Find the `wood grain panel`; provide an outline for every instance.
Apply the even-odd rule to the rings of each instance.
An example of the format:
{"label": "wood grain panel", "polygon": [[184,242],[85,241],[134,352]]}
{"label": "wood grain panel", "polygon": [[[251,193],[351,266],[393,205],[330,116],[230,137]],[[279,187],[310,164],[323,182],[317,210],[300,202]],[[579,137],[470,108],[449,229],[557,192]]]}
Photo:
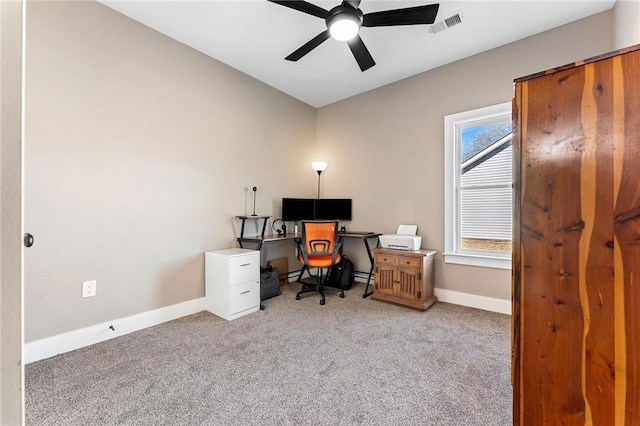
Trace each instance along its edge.
{"label": "wood grain panel", "polygon": [[512,143],[513,157],[513,185],[514,189],[513,204],[513,241],[512,264],[512,306],[511,329],[512,333],[511,340],[511,378],[514,391],[513,400],[513,416],[514,422],[520,419],[521,400],[517,397],[522,394],[520,390],[521,379],[520,344],[520,335],[521,323],[520,319],[521,299],[520,293],[521,285],[521,243],[520,238],[521,220],[521,193],[520,189],[522,181],[521,174],[521,143],[515,143],[521,139],[522,131],[527,129],[521,129],[521,109],[526,114],[526,105],[522,105],[522,99],[527,97],[523,85],[519,84],[515,89],[515,95],[512,105],[513,135]]}
{"label": "wood grain panel", "polygon": [[[420,291],[420,284],[418,276],[420,269],[413,268],[413,269],[410,268],[398,267],[398,296],[406,298],[416,298]],[[418,262],[418,268],[420,268],[420,262]]]}
{"label": "wood grain panel", "polygon": [[624,416],[625,424],[631,425],[640,424],[640,252],[640,80],[640,54],[628,54],[620,57],[620,78],[622,85],[624,124],[623,153],[620,166],[620,181],[615,204],[614,221],[615,236],[619,249],[614,252],[617,260],[616,265],[620,265],[622,269],[615,269],[616,276],[621,275],[623,305],[619,308],[623,310],[624,330],[619,330],[624,336],[624,345],[616,343],[616,351],[625,351],[625,364],[619,367],[625,378],[624,395],[619,396],[625,400],[624,412],[619,414]]}
{"label": "wood grain panel", "polygon": [[[393,266],[387,266],[388,263],[381,266],[377,266],[375,272],[375,276],[374,283],[376,291],[387,294],[392,295],[394,294],[394,270]],[[393,265],[393,262],[390,264]]]}
{"label": "wood grain panel", "polygon": [[640,425],[640,74],[640,49],[626,49],[624,53],[546,73],[517,82],[514,103],[514,255],[513,259],[512,380],[514,387],[514,424],[613,425]]}
{"label": "wood grain panel", "polygon": [[[582,219],[580,192],[580,174],[584,142],[579,109],[584,81],[584,69],[577,68],[525,83],[530,96],[522,101],[528,105],[528,116],[520,119],[526,121],[527,133],[522,135],[523,177],[521,218],[522,298],[521,317],[522,395],[522,416],[533,424],[543,424],[559,413],[570,420],[567,424],[584,424],[585,402],[582,393],[582,342],[584,331],[583,312],[580,294],[580,272],[577,254],[580,249],[580,241],[585,225]],[[534,393],[527,386],[536,386]]]}
{"label": "wood grain panel", "polygon": [[585,138],[585,149],[583,156],[581,173],[582,179],[581,190],[582,212],[588,234],[583,236],[580,248],[581,289],[585,328],[583,347],[583,388],[586,405],[586,424],[614,425],[615,421],[613,406],[615,391],[614,314],[613,225],[613,143],[611,138],[613,126],[613,90],[611,61],[592,63],[584,67],[586,78],[582,99],[581,115]]}

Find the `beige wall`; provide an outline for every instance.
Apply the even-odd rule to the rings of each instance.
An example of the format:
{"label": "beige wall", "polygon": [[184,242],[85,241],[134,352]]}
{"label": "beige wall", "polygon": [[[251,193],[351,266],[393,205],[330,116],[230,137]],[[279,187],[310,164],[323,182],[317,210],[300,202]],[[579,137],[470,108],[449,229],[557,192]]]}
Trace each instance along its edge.
{"label": "beige wall", "polygon": [[[309,165],[315,153],[316,110],[120,14],[96,2],[66,2],[29,2],[27,6],[26,61],[26,173],[25,227],[35,236],[35,245],[25,253],[25,342],[31,341],[198,298],[204,296],[204,250],[235,246],[236,226],[234,216],[252,212],[249,186],[258,186],[257,213],[278,215],[281,196],[313,196],[317,177]],[[81,299],[82,280],[97,280],[97,297]]]}
{"label": "beige wall", "polygon": [[22,343],[23,339],[22,308],[22,210],[21,206],[22,142],[21,126],[22,96],[22,68],[23,2],[17,1],[0,1],[0,103],[0,261],[0,425],[18,425],[23,423],[23,392],[24,384]]}
{"label": "beige wall", "polygon": [[636,0],[617,0],[614,8],[615,38],[615,48],[619,49],[640,43],[640,1]]}
{"label": "beige wall", "polygon": [[510,300],[510,271],[448,264],[443,264],[441,253],[444,248],[444,202],[443,119],[446,115],[509,101],[513,95],[513,79],[522,76],[610,51],[613,47],[612,10],[454,63],[319,109],[317,125],[318,149],[331,165],[323,179],[324,194],[335,196],[352,196],[354,200],[354,219],[351,227],[393,233],[398,224],[417,224],[424,246],[438,250],[436,270],[436,287],[470,294]]}
{"label": "beige wall", "polygon": [[[317,110],[94,2],[31,2],[27,6],[25,227],[37,240],[25,257],[25,342],[35,340],[204,296],[203,250],[233,246],[238,228],[233,216],[252,212],[250,186],[258,185],[257,213],[278,216],[281,196],[314,197],[317,176],[309,167],[310,160],[324,158],[331,164],[321,177],[324,197],[353,197],[354,217],[349,229],[393,232],[399,223],[417,223],[426,247],[443,250],[443,115],[511,100],[513,78],[612,50],[614,44],[611,11],[505,46]],[[438,255],[437,284],[439,288],[504,299],[510,299],[509,271],[442,264]],[[345,248],[363,270],[367,262],[358,241],[348,241]],[[97,279],[97,297],[81,299],[81,281]],[[268,246],[263,252],[263,261],[291,252],[291,247]]]}

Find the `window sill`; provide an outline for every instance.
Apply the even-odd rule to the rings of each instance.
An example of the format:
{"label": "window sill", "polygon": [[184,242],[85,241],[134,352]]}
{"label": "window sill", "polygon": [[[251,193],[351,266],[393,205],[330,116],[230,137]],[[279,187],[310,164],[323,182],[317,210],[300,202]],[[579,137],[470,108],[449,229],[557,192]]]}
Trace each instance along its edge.
{"label": "window sill", "polygon": [[511,258],[502,258],[487,256],[466,254],[454,253],[444,253],[444,262],[447,263],[493,268],[511,270],[512,266],[512,262]]}

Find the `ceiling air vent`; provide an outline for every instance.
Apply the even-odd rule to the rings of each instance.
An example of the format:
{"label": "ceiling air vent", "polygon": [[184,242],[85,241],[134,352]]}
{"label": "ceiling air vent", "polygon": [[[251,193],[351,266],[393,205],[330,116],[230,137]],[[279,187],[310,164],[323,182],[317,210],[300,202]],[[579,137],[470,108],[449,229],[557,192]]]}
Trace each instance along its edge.
{"label": "ceiling air vent", "polygon": [[436,34],[440,32],[462,23],[462,19],[460,13],[457,13],[443,20],[444,21],[439,21],[430,26],[429,30],[432,34]]}

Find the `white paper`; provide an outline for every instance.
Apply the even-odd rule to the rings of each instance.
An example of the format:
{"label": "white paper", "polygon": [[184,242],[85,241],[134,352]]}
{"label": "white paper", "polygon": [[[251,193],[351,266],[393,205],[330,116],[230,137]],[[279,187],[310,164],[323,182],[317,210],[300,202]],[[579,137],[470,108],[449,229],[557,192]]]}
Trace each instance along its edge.
{"label": "white paper", "polygon": [[404,225],[400,224],[397,230],[397,234],[402,235],[416,235],[417,233],[417,225]]}

